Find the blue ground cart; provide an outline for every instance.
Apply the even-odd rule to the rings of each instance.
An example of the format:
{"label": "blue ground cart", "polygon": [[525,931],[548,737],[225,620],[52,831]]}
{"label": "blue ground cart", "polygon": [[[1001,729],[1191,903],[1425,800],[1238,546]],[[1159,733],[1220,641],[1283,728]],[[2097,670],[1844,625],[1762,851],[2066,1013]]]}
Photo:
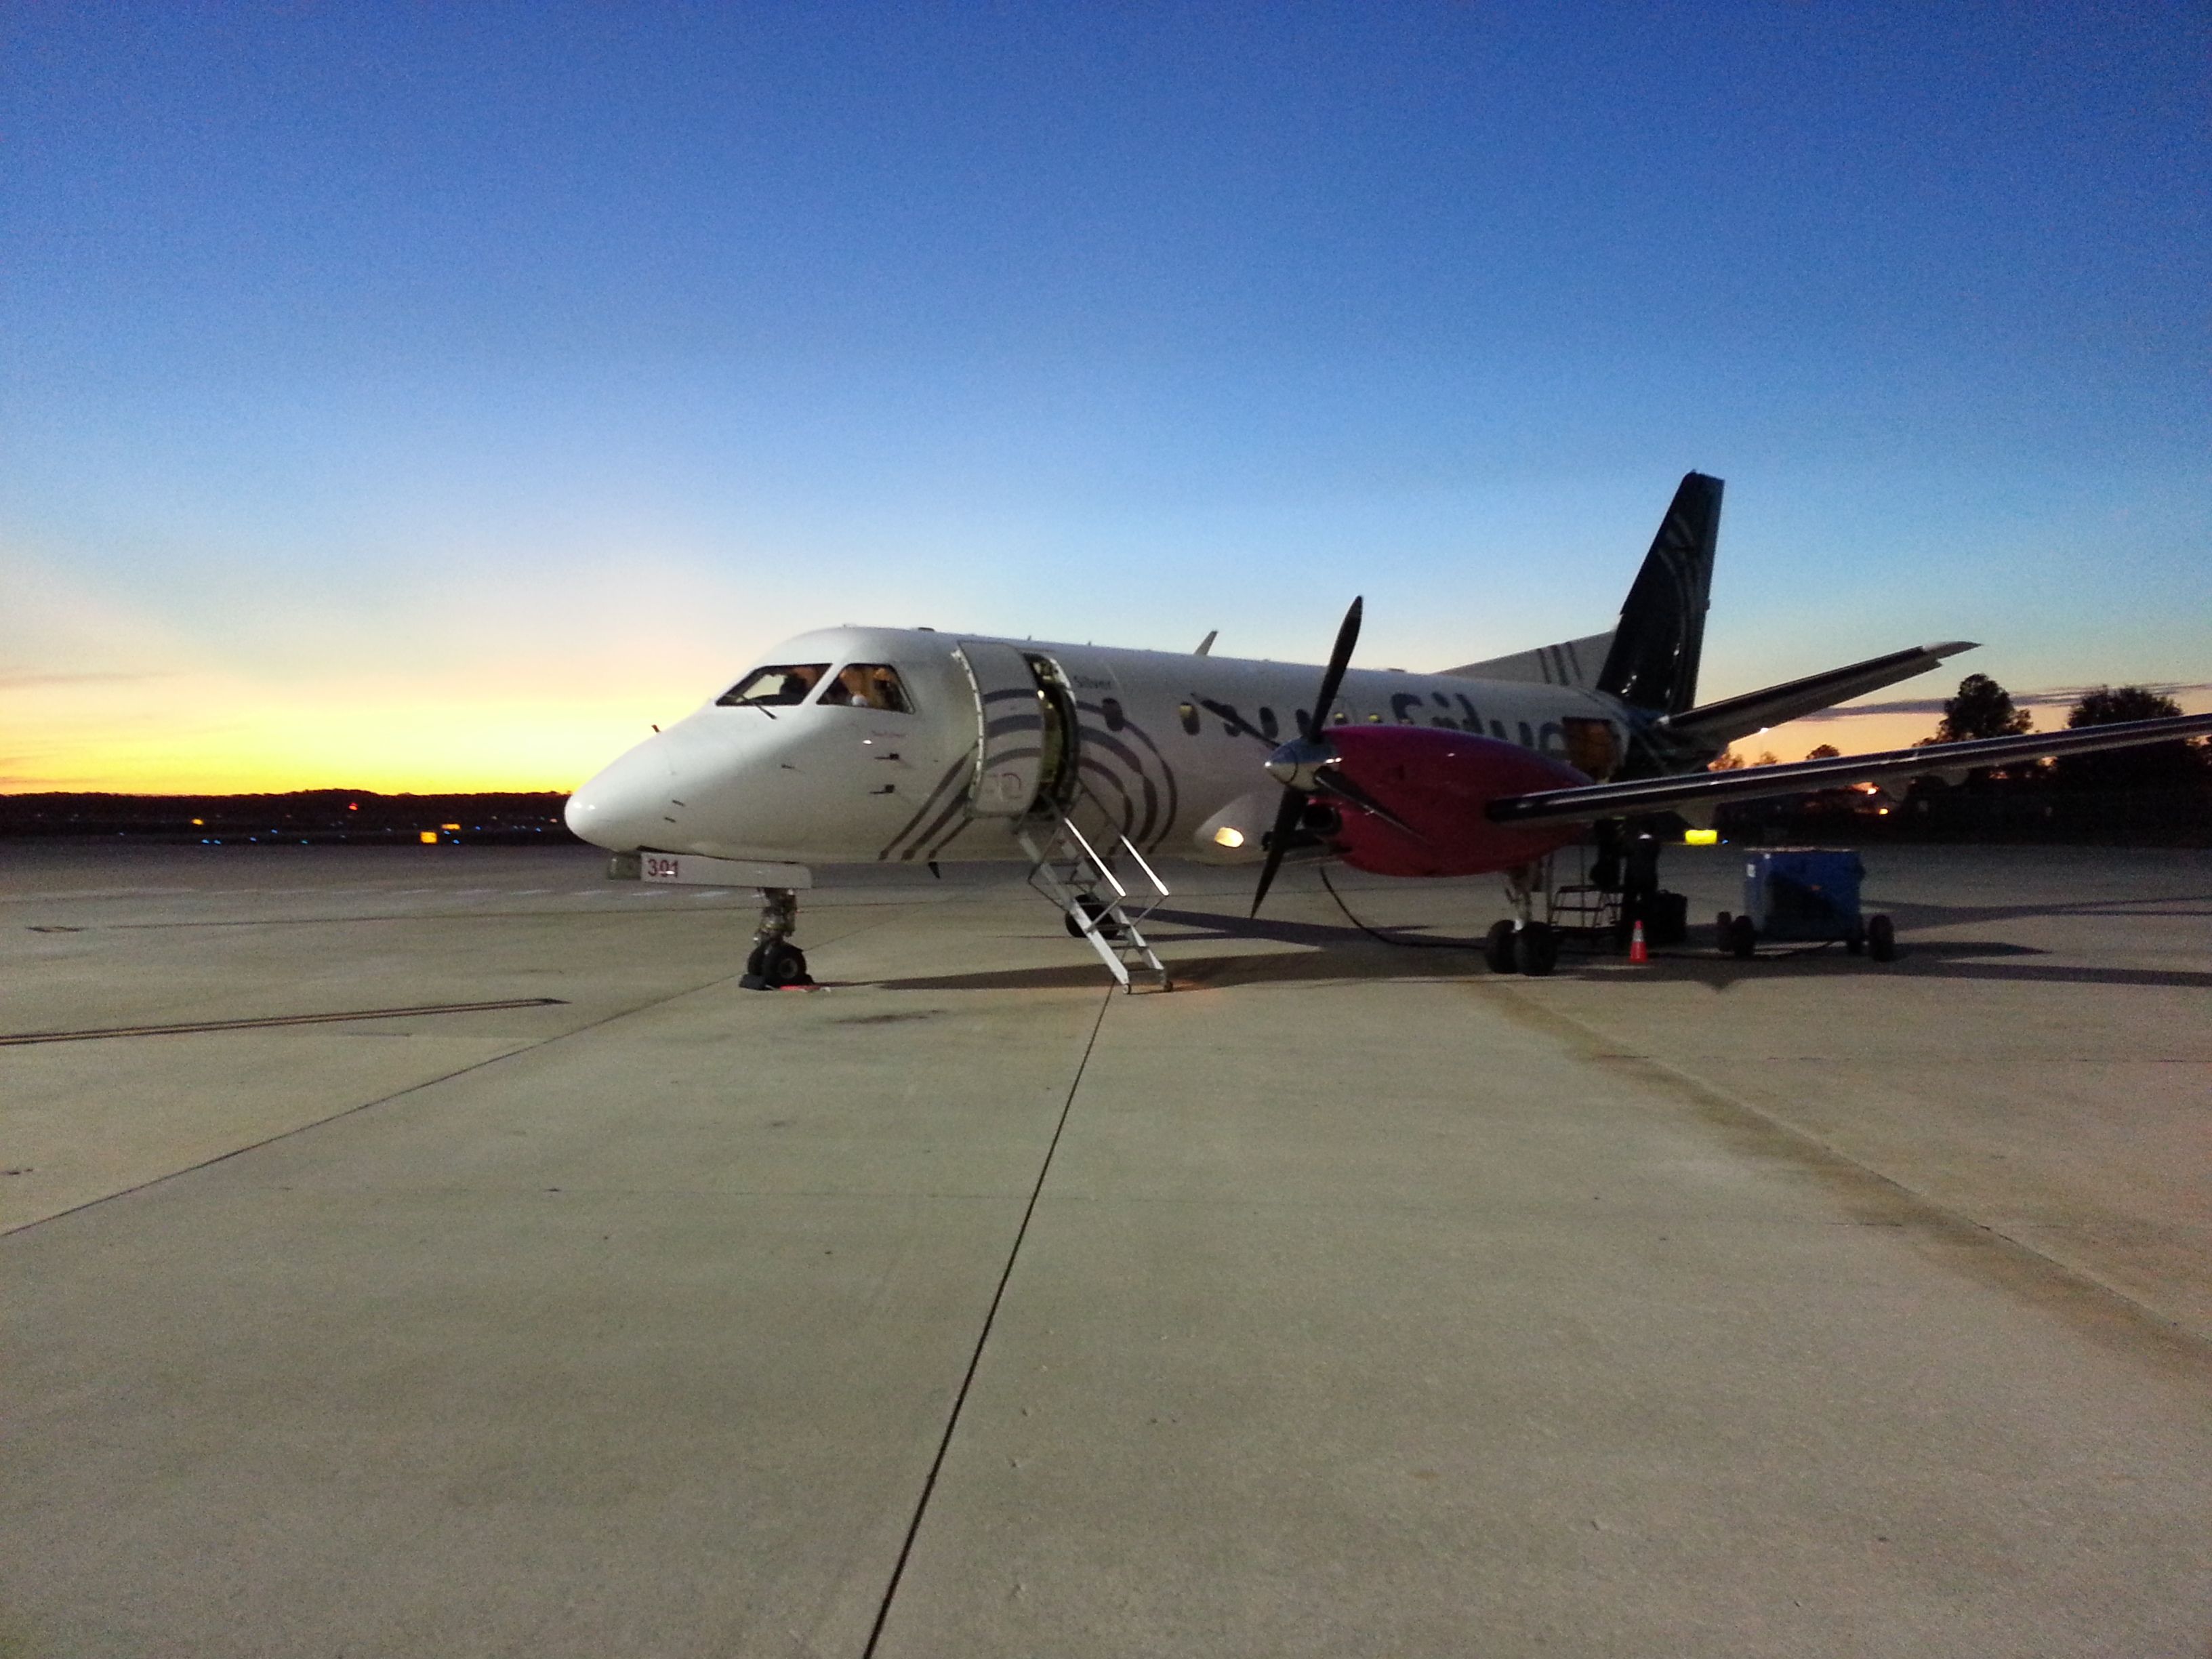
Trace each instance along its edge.
{"label": "blue ground cart", "polygon": [[1742,914],[1719,913],[1716,940],[1721,951],[1747,960],[1761,943],[1840,942],[1854,955],[1865,952],[1880,963],[1895,959],[1894,927],[1887,915],[1862,917],[1859,896],[1864,866],[1856,852],[1820,848],[1747,849],[1744,855],[1744,907]]}

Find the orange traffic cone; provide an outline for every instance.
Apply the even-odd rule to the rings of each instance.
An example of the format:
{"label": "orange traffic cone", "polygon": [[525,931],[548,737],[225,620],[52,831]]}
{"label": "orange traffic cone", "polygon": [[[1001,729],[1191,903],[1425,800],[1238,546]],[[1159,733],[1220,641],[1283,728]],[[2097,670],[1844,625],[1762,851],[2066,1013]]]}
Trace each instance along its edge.
{"label": "orange traffic cone", "polygon": [[1634,924],[1627,960],[1632,964],[1644,964],[1648,963],[1649,956],[1643,922],[1639,918]]}

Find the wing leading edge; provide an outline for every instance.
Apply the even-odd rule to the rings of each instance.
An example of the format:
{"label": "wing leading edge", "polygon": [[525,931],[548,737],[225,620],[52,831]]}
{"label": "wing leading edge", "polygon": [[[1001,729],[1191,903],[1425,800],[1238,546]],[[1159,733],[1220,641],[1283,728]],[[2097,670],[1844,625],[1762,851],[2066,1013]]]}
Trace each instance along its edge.
{"label": "wing leading edge", "polygon": [[1802,793],[1888,775],[1948,774],[2027,760],[2172,741],[2212,734],[2212,713],[2087,727],[1717,772],[1707,772],[1544,791],[1501,798],[1488,804],[1486,814],[1495,822],[1513,823],[1558,819],[1589,819],[1731,799]]}

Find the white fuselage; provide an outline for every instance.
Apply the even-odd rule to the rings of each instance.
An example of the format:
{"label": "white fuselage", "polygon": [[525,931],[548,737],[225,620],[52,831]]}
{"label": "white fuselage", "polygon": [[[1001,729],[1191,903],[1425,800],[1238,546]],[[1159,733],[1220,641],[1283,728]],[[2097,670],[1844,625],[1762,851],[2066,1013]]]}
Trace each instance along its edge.
{"label": "white fuselage", "polygon": [[[580,836],[605,848],[798,864],[1022,859],[1014,811],[985,810],[993,737],[980,708],[976,663],[1030,658],[1057,691],[1036,691],[1048,720],[1073,720],[1073,744],[1051,750],[1041,785],[1080,822],[1126,835],[1142,850],[1237,863],[1257,859],[1280,791],[1262,769],[1275,743],[1296,738],[1322,675],[1317,665],[960,635],[923,629],[837,628],[798,636],[769,654],[769,663],[890,664],[904,684],[912,712],[853,706],[817,696],[775,708],[708,703],[619,757],[572,796],[567,820]],[[1413,724],[1477,732],[1559,758],[1581,760],[1581,744],[1609,733],[1614,754],[1627,738],[1627,714],[1613,698],[1572,686],[1356,669],[1346,674],[1334,723]]]}

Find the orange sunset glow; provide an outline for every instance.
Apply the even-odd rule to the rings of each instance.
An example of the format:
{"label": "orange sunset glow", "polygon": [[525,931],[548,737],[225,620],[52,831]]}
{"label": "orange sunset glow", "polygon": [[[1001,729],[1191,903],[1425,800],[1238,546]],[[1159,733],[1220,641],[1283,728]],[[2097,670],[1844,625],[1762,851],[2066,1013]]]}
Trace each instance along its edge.
{"label": "orange sunset glow", "polygon": [[69,791],[159,793],[233,793],[342,787],[385,793],[566,790],[649,732],[651,718],[666,719],[697,701],[697,689],[605,700],[565,695],[541,697],[339,684],[273,695],[216,677],[177,676],[155,681],[0,686],[6,752],[0,755],[0,792]]}

